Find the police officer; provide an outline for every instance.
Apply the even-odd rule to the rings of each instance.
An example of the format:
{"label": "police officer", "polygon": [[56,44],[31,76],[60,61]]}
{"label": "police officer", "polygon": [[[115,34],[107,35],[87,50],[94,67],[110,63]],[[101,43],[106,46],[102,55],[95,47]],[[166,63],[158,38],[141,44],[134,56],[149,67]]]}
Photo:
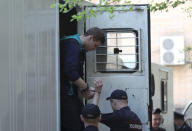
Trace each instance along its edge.
{"label": "police officer", "polygon": [[93,104],[89,104],[85,105],[85,106],[82,111],[82,113],[80,117],[81,117],[81,119],[84,123],[85,128],[84,131],[99,131],[98,128],[99,121],[101,120],[101,115],[100,110],[98,106]]}
{"label": "police officer", "polygon": [[175,131],[192,131],[192,130],[184,120],[184,115],[181,113],[175,111],[174,114],[174,119]]}
{"label": "police officer", "polygon": [[162,117],[160,113],[161,113],[161,110],[158,108],[157,108],[153,110],[152,113],[152,131],[167,131],[165,129],[160,127],[160,125],[162,122]]}
{"label": "police officer", "polygon": [[61,38],[60,51],[60,59],[61,67],[60,65],[61,74],[60,72],[61,82],[60,88],[61,96],[61,130],[64,131],[82,131],[84,127],[83,124],[80,119],[80,114],[82,110],[83,106],[83,104],[78,95],[78,91],[79,89],[82,95],[85,99],[89,99],[93,97],[94,93],[90,91],[90,89],[83,79],[83,68],[85,56],[85,51],[88,51],[95,50],[97,46],[100,46],[105,40],[105,36],[104,31],[96,27],[94,27],[87,30],[84,35],[80,35],[78,34],[70,36],[65,36]]}
{"label": "police officer", "polygon": [[[110,128],[110,131],[142,131],[142,125],[140,120],[136,114],[132,111],[130,109],[128,106],[128,99],[127,94],[125,91],[117,89],[112,92],[110,97],[109,97],[105,100],[110,100],[111,106],[113,110],[113,112],[111,113],[102,114],[101,123],[105,124],[106,125]],[[95,97],[94,97],[95,99],[97,98]]]}

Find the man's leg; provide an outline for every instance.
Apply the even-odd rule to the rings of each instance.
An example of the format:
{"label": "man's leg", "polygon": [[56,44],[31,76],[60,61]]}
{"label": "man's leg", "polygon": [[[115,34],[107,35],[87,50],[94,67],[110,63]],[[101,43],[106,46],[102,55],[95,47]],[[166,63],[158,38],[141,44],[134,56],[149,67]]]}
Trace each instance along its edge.
{"label": "man's leg", "polygon": [[75,96],[64,96],[63,98],[63,102],[61,104],[61,131],[83,131],[84,127],[84,126],[80,119],[80,116],[83,105],[80,103],[79,99]]}

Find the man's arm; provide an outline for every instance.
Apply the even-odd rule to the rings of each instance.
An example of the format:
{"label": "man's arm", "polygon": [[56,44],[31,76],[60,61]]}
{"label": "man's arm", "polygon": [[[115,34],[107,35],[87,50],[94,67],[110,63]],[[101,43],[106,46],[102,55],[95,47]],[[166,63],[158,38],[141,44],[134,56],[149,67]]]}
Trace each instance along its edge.
{"label": "man's arm", "polygon": [[103,85],[101,80],[97,79],[94,81],[95,85],[95,94],[93,98],[93,102],[92,103],[96,105],[98,105],[100,97],[100,96],[102,89]]}
{"label": "man's arm", "polygon": [[75,40],[69,39],[71,40],[68,40],[63,43],[62,44],[61,50],[63,54],[62,53],[61,58],[63,65],[63,74],[65,74],[64,78],[65,77],[66,77],[71,81],[78,87],[80,88],[80,90],[85,90],[82,95],[87,99],[89,99],[93,97],[94,93],[89,91],[90,90],[86,90],[85,89],[87,88],[87,84],[85,82],[80,76],[78,72],[79,64],[79,60],[80,48],[78,44]]}
{"label": "man's arm", "polygon": [[84,80],[79,77],[77,80],[73,81],[74,84],[80,88],[85,89],[87,88],[87,85]]}
{"label": "man's arm", "polygon": [[91,91],[88,86],[83,79],[79,78],[73,82],[74,84],[80,88],[82,95],[86,98],[84,99],[89,99],[93,98],[94,92],[91,92]]}
{"label": "man's arm", "polygon": [[100,122],[104,124],[110,128],[114,127],[115,125],[116,127],[116,123],[119,122],[119,119],[115,113],[105,113],[107,114],[102,114],[102,117]]}

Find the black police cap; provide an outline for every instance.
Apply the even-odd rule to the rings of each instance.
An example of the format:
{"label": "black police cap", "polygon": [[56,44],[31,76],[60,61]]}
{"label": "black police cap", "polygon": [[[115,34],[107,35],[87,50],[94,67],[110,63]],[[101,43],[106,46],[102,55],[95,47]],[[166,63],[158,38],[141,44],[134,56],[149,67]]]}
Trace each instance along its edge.
{"label": "black police cap", "polygon": [[180,119],[184,120],[184,114],[177,111],[174,111],[174,118],[176,119]]}
{"label": "black police cap", "polygon": [[100,116],[101,113],[99,107],[97,105],[91,104],[86,104],[82,111],[82,113],[81,113],[84,118],[89,119],[94,119]]}
{"label": "black police cap", "polygon": [[106,98],[106,100],[112,99],[123,100],[127,100],[128,99],[127,94],[125,91],[118,89],[116,90],[115,90],[112,92],[110,97]]}

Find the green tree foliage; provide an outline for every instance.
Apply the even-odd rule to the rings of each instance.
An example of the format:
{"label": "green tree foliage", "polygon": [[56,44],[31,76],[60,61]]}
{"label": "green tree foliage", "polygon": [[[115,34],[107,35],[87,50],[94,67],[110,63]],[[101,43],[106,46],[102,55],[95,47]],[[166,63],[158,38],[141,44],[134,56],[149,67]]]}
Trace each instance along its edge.
{"label": "green tree foliage", "polygon": [[189,63],[192,69],[192,47],[190,46],[186,46],[184,50],[186,59],[185,60],[188,65]]}
{"label": "green tree foliage", "polygon": [[189,15],[187,16],[191,17],[192,15],[192,0],[164,0],[160,2],[156,2],[154,1],[150,3],[150,9],[152,12],[159,11],[169,11],[170,8],[174,8],[178,7],[182,5],[185,5],[184,11]]}
{"label": "green tree foliage", "polygon": [[151,11],[156,11],[160,10],[160,11],[164,10],[168,11],[169,8],[174,8],[179,6],[180,5],[185,4],[186,1],[182,0],[175,0],[177,1],[171,0],[165,0],[167,1],[163,1],[158,3],[152,3],[151,6]]}
{"label": "green tree foliage", "polygon": [[[88,17],[88,18],[92,17],[96,17],[96,12],[97,12],[101,13],[106,11],[109,12],[109,18],[113,18],[115,16],[114,14],[114,10],[119,7],[116,7],[111,5],[116,5],[123,0],[100,0],[98,4],[97,4],[95,9],[89,9],[82,10],[78,12],[72,16],[71,21],[75,20],[79,21],[84,18],[84,16]],[[82,8],[84,4],[84,0],[62,0],[64,1],[63,3],[53,4],[52,3],[51,8],[55,8],[53,7],[58,6],[60,10],[60,12],[67,13],[75,7],[79,7]],[[133,5],[132,5],[130,0],[127,0],[122,3],[125,5],[131,5],[128,8],[123,6],[121,6],[121,11],[132,11],[133,9]],[[91,0],[88,1],[91,2]],[[90,6],[92,5],[91,3]]]}
{"label": "green tree foliage", "polygon": [[[120,5],[130,5],[130,7],[128,8],[123,8],[122,11],[129,11],[133,10],[133,4],[134,0],[99,0],[99,2],[96,6],[96,9],[84,10],[79,11],[78,13],[73,15],[71,21],[75,20],[80,21],[85,15],[88,17],[96,17],[96,12],[100,11],[99,12],[101,13],[105,11],[109,12],[109,17],[112,18],[114,17],[114,11],[117,7],[112,6],[112,5],[116,5],[120,3],[122,4]],[[192,0],[163,0],[159,2],[156,2],[156,0],[152,0],[149,4],[150,11],[154,12],[157,11],[167,11],[171,8],[175,8],[181,5],[189,5],[184,9],[185,13],[186,11],[191,18],[192,15]],[[75,7],[83,7],[84,4],[83,4],[85,0],[63,0],[63,2],[62,3],[58,3],[57,6],[59,7],[60,11],[61,12],[66,13],[73,9]],[[57,5],[53,4],[51,6],[52,8],[56,6]],[[89,0],[90,3],[93,0]]]}

